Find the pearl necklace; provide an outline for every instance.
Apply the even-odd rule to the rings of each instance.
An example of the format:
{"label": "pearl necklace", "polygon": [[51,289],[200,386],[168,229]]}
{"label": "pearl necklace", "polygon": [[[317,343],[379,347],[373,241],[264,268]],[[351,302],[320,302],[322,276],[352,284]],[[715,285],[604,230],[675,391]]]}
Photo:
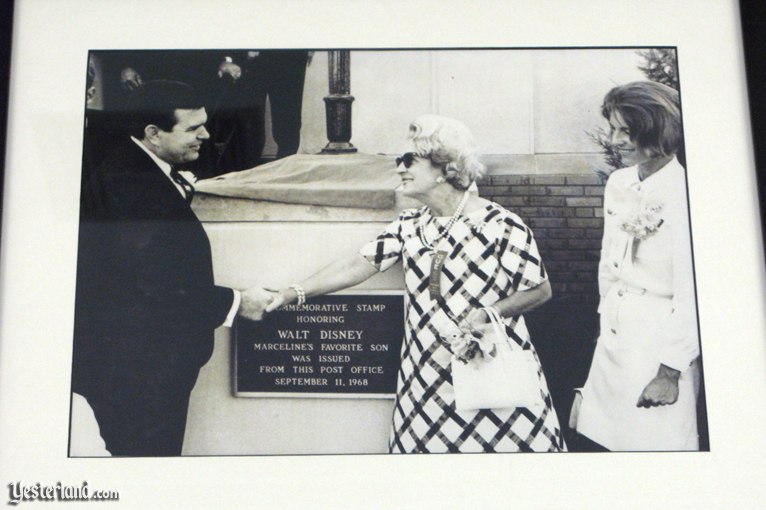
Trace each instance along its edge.
{"label": "pearl necklace", "polygon": [[427,249],[433,251],[433,246],[438,244],[448,233],[451,228],[457,221],[464,209],[470,196],[469,190],[466,190],[454,213],[438,236],[430,243],[427,242],[425,238],[425,225],[419,230],[418,234],[421,242]]}

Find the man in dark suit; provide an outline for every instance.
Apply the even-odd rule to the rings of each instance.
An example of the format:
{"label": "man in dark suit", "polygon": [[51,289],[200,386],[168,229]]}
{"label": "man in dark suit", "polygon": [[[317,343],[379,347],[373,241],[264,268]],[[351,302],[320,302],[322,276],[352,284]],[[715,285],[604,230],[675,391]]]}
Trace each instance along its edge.
{"label": "man in dark suit", "polygon": [[193,187],[178,174],[178,168],[197,159],[202,143],[210,137],[204,126],[207,118],[203,104],[190,86],[178,82],[158,81],[145,83],[133,95],[127,109],[131,136],[95,171],[83,193],[78,264],[73,371],[73,391],[85,397],[93,410],[108,451],[113,455],[156,456],[181,455],[189,398],[199,371],[212,354],[214,328],[230,324],[238,310],[259,315],[271,296],[258,288],[242,292],[214,285],[210,245],[205,231],[190,207]]}

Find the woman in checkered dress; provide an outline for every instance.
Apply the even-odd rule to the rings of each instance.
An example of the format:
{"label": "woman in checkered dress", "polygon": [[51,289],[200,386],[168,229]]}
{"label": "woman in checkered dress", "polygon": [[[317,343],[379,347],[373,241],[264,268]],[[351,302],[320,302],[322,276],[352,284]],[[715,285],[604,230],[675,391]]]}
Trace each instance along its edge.
{"label": "woman in checkered dress", "polygon": [[[531,230],[513,213],[468,191],[484,170],[474,150],[471,132],[456,120],[425,114],[411,123],[409,140],[413,149],[397,160],[403,195],[423,201],[425,207],[405,210],[376,238],[351,257],[334,263],[298,285],[281,291],[267,311],[297,299],[299,293],[310,296],[339,290],[357,284],[402,260],[406,293],[405,340],[403,344],[389,447],[392,453],[559,451],[564,449],[561,430],[538,358],[521,315],[547,301],[552,294]],[[520,346],[533,352],[538,365],[538,382],[543,404],[532,408],[485,409],[471,412],[457,412],[451,374],[450,336],[461,325],[478,328],[489,320],[483,308],[492,306],[503,316],[509,338]]]}

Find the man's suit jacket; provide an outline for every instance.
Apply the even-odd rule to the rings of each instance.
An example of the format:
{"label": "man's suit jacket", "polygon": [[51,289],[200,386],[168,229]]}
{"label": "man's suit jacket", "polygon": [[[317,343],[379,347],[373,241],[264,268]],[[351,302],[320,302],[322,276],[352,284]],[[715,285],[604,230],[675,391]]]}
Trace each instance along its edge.
{"label": "man's suit jacket", "polygon": [[198,370],[212,354],[214,329],[223,323],[233,303],[233,290],[214,285],[210,244],[202,225],[172,182],[142,149],[130,140],[97,169],[83,193],[79,243],[75,327],[73,390],[85,396],[108,396],[116,391],[131,394],[141,393],[136,389],[190,391],[196,380]]}

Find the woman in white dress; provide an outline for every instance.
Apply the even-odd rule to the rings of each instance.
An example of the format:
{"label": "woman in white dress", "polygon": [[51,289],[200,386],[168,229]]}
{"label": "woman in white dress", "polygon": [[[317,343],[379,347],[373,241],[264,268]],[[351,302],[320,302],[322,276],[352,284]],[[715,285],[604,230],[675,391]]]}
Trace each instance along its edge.
{"label": "woman in white dress", "polygon": [[607,450],[635,451],[698,450],[696,406],[699,383],[699,347],[685,170],[675,156],[683,147],[679,96],[676,90],[654,82],[637,82],[614,88],[605,97],[602,112],[610,125],[611,141],[628,167],[611,173],[604,194],[604,233],[599,270],[600,306],[600,334],[586,384],[575,398],[569,425],[583,436]]}
{"label": "woman in white dress", "polygon": [[[406,313],[405,328],[389,446],[391,453],[524,452],[557,452],[564,449],[563,436],[541,367],[521,314],[547,301],[551,295],[550,285],[531,230],[513,213],[470,192],[469,188],[484,170],[474,150],[471,132],[457,120],[425,114],[410,124],[410,150],[396,161],[402,181],[402,194],[420,200],[425,206],[403,211],[378,237],[347,258],[335,262],[303,282],[281,290],[266,310],[270,311],[284,304],[353,286],[394,265],[398,260],[403,262]],[[503,319],[508,337],[520,348],[531,352],[537,365],[536,383],[541,398],[539,406],[457,411],[451,369],[452,346],[448,339],[461,323],[476,329],[488,321],[487,307],[493,307]]]}

